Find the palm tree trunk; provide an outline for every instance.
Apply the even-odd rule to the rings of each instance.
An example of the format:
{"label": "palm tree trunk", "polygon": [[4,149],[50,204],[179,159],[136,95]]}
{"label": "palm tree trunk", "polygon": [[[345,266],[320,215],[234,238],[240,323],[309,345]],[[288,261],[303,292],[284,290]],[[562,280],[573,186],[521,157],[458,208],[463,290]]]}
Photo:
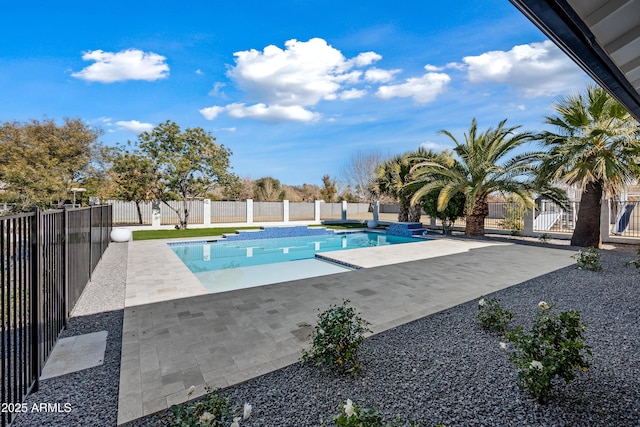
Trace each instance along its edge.
{"label": "palm tree trunk", "polygon": [[411,206],[409,210],[409,219],[408,217],[409,222],[420,222],[421,216],[422,206],[418,202],[418,204]]}
{"label": "palm tree trunk", "polygon": [[475,200],[473,207],[470,214],[466,216],[465,234],[469,236],[484,236],[484,221],[489,212],[486,196],[481,196]]}
{"label": "palm tree trunk", "polygon": [[576,224],[571,241],[571,245],[583,247],[594,247],[601,248],[602,244],[600,232],[601,212],[601,202],[603,191],[603,183],[599,181],[587,183],[580,202]]}
{"label": "palm tree trunk", "polygon": [[407,222],[409,218],[410,202],[410,198],[400,196],[399,201],[399,206],[398,221],[401,222]]}

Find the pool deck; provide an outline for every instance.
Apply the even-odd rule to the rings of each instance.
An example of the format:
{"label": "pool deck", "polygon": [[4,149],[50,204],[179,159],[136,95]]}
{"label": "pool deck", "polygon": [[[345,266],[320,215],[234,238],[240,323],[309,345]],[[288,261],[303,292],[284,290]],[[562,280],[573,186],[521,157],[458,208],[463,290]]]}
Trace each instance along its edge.
{"label": "pool deck", "polygon": [[[166,240],[129,242],[118,417],[118,425],[204,394],[206,385],[216,388],[236,384],[298,361],[302,348],[308,348],[307,339],[320,311],[347,298],[370,324],[374,334],[572,264],[572,252],[562,249],[483,240],[455,239],[448,238],[411,244],[348,250],[322,254],[343,262],[365,267],[361,270],[209,295],[205,288],[169,248]],[[195,392],[188,397],[188,390],[193,384]]]}

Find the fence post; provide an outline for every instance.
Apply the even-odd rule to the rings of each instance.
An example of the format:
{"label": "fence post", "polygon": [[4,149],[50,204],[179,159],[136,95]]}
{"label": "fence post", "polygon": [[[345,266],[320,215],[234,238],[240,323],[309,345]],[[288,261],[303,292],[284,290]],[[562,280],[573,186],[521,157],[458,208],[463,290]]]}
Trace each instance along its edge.
{"label": "fence post", "polygon": [[69,216],[67,208],[63,206],[63,217],[62,221],[63,235],[64,242],[63,245],[63,259],[62,264],[64,271],[63,275],[64,281],[64,304],[63,302],[65,316],[64,323],[65,329],[67,326],[67,320],[69,316],[70,312],[70,308],[68,304],[69,298],[69,255],[68,257],[69,251]]}
{"label": "fence post", "polygon": [[159,227],[161,224],[161,219],[160,202],[156,201],[152,201],[152,227]]}
{"label": "fence post", "polygon": [[90,207],[88,211],[89,213],[89,267],[89,281],[91,281],[92,272],[93,260],[93,213],[91,208]]}
{"label": "fence post", "polygon": [[611,226],[610,225],[610,206],[611,200],[606,198],[601,205],[600,230],[601,238],[601,242],[609,239]]}
{"label": "fence post", "polygon": [[30,232],[31,236],[31,255],[30,259],[31,267],[30,310],[31,342],[31,373],[34,383],[32,388],[32,392],[36,392],[39,387],[40,361],[40,338],[41,318],[40,303],[41,297],[40,293],[41,259],[42,254],[40,250],[41,240],[41,214],[39,209],[35,208],[34,215],[32,219]]}
{"label": "fence post", "polygon": [[289,212],[290,214],[289,208],[290,208],[289,204],[289,200],[283,200],[283,222],[285,222],[285,223],[289,222]]}
{"label": "fence post", "polygon": [[341,211],[342,209],[341,215],[341,219],[342,221],[346,221],[347,219],[347,203],[346,201],[342,201],[341,204]]}
{"label": "fence post", "polygon": [[203,223],[206,227],[211,225],[211,200],[209,199],[204,199],[203,201],[204,205],[203,219]]}
{"label": "fence post", "polygon": [[379,214],[380,206],[380,202],[376,200],[376,201],[373,202],[373,221],[377,224],[379,220]]}
{"label": "fence post", "polygon": [[253,208],[253,199],[247,199],[246,202],[246,220],[247,224],[252,224],[253,222],[254,215]]}
{"label": "fence post", "polygon": [[318,223],[321,222],[321,213],[320,202],[319,200],[315,200],[314,203],[314,222]]}
{"label": "fence post", "polygon": [[536,208],[526,208],[523,215],[524,228],[523,233],[526,236],[533,236],[534,234],[535,209]]}

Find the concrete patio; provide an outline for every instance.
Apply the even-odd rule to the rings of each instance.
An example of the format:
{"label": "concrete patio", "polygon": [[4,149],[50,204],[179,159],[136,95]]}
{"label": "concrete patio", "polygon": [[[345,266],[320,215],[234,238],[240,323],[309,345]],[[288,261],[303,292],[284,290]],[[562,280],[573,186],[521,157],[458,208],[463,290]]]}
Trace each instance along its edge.
{"label": "concrete patio", "polygon": [[[415,244],[330,253],[331,257],[368,268],[349,272],[217,294],[207,294],[204,287],[168,247],[165,241],[130,242],[129,251],[118,413],[118,425],[206,393],[205,386],[226,387],[299,361],[301,349],[308,347],[307,339],[319,311],[348,299],[372,325],[370,329],[377,333],[572,264],[572,252],[560,249],[481,240],[439,239]],[[188,390],[193,384],[195,392],[188,397]]]}

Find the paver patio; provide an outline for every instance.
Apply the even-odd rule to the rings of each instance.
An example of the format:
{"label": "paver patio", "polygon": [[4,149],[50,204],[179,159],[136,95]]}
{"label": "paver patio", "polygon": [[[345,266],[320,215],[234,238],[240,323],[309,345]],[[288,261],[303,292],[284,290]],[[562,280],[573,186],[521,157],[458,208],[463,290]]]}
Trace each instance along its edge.
{"label": "paver patio", "polygon": [[[319,308],[323,310],[346,299],[372,324],[371,329],[377,333],[572,264],[572,252],[562,249],[478,240],[454,239],[440,239],[430,242],[330,253],[332,257],[368,268],[350,272],[216,294],[207,294],[204,287],[168,247],[165,241],[138,241],[129,243],[126,303],[124,319],[118,418],[118,424],[161,410],[204,393],[205,385],[220,387],[235,384],[296,362],[311,330],[306,324],[315,324]],[[196,393],[189,397],[187,391],[193,384]]]}

